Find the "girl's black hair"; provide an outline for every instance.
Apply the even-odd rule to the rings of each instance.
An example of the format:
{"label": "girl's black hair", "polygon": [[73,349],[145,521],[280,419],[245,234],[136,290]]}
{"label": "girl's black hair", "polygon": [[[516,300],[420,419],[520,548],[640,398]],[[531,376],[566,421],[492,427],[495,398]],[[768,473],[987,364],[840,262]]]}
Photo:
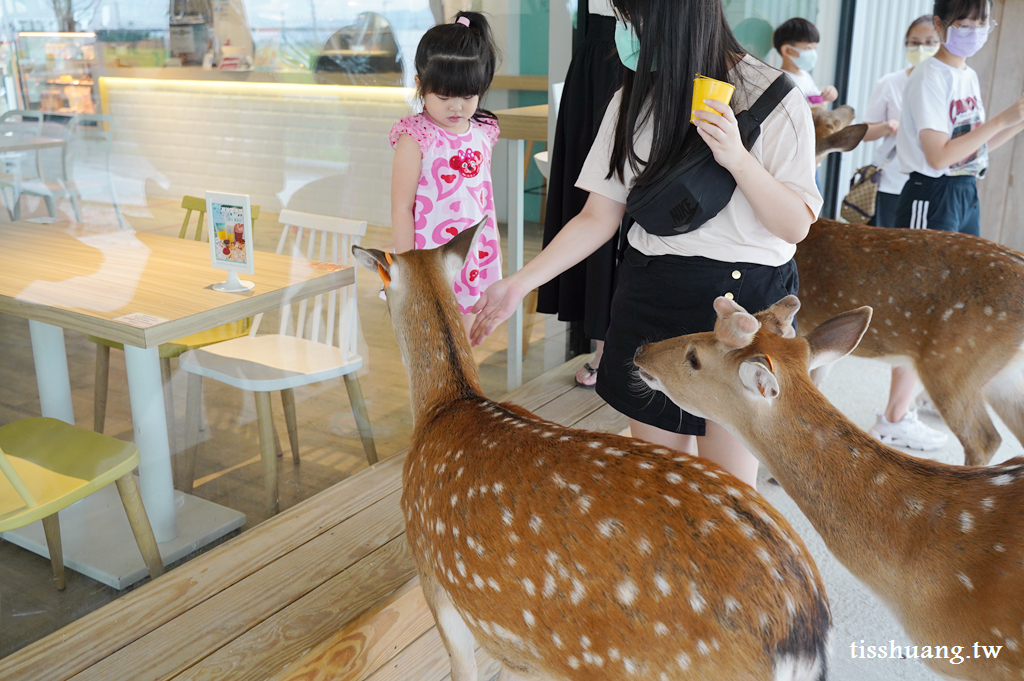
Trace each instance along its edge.
{"label": "girl's black hair", "polygon": [[[729,79],[729,68],[747,54],[730,29],[720,0],[613,0],[613,4],[631,24],[640,42],[639,61],[635,72],[625,68],[620,108],[607,178],[617,175],[621,181],[626,161],[637,174],[635,184],[641,185],[656,181],[668,170],[705,143],[689,120],[693,96],[693,81],[696,74],[739,85]],[[634,144],[634,133],[650,123],[653,136],[649,158],[645,162],[637,155]],[[657,71],[650,70],[656,61]]]}
{"label": "girl's black hair", "polygon": [[[436,25],[427,31],[420,40],[415,57],[415,68],[419,79],[419,95],[433,94],[445,97],[470,97],[476,95],[483,97],[491,84],[498,60],[498,54],[489,24],[483,14],[475,12],[459,11],[452,23]],[[478,108],[473,118],[482,121],[496,118],[491,112]],[[463,18],[469,22],[468,26],[458,22]]]}
{"label": "girl's black hair", "polygon": [[922,15],[913,21],[908,28],[904,39],[909,39],[910,34],[916,26],[924,25],[933,26],[934,22],[934,15]]}
{"label": "girl's black hair", "polygon": [[992,0],[934,0],[933,14],[947,25],[960,20],[969,19],[983,21],[988,19],[991,12]]}

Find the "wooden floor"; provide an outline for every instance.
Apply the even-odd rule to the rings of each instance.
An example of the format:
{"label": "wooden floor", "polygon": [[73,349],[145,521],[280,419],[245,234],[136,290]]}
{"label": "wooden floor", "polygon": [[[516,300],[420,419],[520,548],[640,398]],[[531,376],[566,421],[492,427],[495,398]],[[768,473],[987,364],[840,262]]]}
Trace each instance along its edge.
{"label": "wooden floor", "polygon": [[[247,521],[242,534],[271,517],[263,501],[255,406],[252,395],[213,381],[204,381],[205,423],[197,465],[195,495],[245,513]],[[0,659],[124,594],[70,570],[66,591],[55,590],[48,560],[0,540]],[[294,466],[287,456],[278,470],[282,509],[286,509],[366,469],[367,465],[350,405],[341,378],[295,390],[302,462]],[[407,447],[412,429],[407,380],[384,303],[377,296],[381,284],[375,275],[361,268],[357,274],[361,331],[359,349],[365,363],[359,374],[381,460]],[[27,320],[0,314],[0,425],[40,413]],[[88,428],[92,423],[95,347],[82,333],[65,333],[76,422]],[[541,318],[532,329],[523,375],[528,381],[564,361],[564,326]],[[111,354],[110,385],[105,433],[121,439],[133,440],[123,352]],[[504,325],[482,345],[474,349],[485,393],[494,398],[506,392]],[[127,214],[128,222],[138,231],[177,236],[183,216],[179,201],[153,201],[145,208],[136,207]],[[185,375],[176,371],[172,380],[178,417],[171,429],[179,450],[197,435],[184,432]],[[273,250],[282,227],[274,214],[263,212],[255,226],[255,244],[259,250]],[[371,226],[363,242],[367,247],[384,248],[391,240],[390,230]],[[528,258],[540,248],[540,225],[527,225],[525,248]],[[45,214],[40,207],[23,200],[25,218]],[[282,405],[274,399],[274,412],[279,431],[284,425]],[[85,203],[86,217],[98,207]],[[0,209],[0,222],[7,218]]]}
{"label": "wooden floor", "polygon": [[[400,504],[403,451],[300,503],[251,530],[0,661],[0,679],[7,681],[96,681],[184,679],[307,681],[332,679],[350,681],[440,681],[449,677],[448,660],[414,577],[413,564],[406,545]],[[591,391],[574,387],[572,376],[587,358],[580,357],[539,377],[503,398],[563,425],[607,432],[622,432],[627,422]],[[490,679],[497,671],[496,664],[480,651],[481,679]]]}

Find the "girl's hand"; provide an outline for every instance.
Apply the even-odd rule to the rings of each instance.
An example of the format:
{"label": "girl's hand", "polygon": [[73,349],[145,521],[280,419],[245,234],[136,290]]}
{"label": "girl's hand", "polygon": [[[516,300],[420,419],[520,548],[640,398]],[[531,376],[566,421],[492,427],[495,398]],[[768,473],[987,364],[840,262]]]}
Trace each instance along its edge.
{"label": "girl's hand", "polygon": [[1024,122],[1024,94],[999,115],[1003,117],[1005,127],[1010,128],[1014,127]]}
{"label": "girl's hand", "polygon": [[838,98],[838,90],[834,86],[830,85],[825,87],[822,91],[821,95],[826,103],[830,103],[836,101]]}
{"label": "girl's hand", "polygon": [[734,175],[743,169],[748,162],[753,158],[744,146],[740,136],[737,121],[735,115],[729,106],[715,100],[708,99],[703,102],[720,114],[701,111],[695,112],[695,124],[702,139],[706,142],[713,153],[716,162]]}
{"label": "girl's hand", "polygon": [[900,123],[900,121],[896,119],[892,119],[886,122],[888,133],[887,131],[887,136],[895,136],[898,134]]}
{"label": "girl's hand", "polygon": [[470,339],[472,346],[478,346],[494,331],[497,326],[511,316],[525,296],[525,292],[520,292],[513,275],[507,278],[502,279],[490,285],[481,295],[470,312],[477,315],[470,333]]}

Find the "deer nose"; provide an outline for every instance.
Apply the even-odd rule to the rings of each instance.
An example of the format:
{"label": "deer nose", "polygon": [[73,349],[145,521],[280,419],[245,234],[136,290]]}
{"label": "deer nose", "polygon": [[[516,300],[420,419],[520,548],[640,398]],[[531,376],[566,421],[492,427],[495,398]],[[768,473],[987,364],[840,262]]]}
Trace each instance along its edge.
{"label": "deer nose", "polygon": [[642,345],[635,351],[634,358],[634,362],[642,357],[642,356],[646,351],[648,345]]}

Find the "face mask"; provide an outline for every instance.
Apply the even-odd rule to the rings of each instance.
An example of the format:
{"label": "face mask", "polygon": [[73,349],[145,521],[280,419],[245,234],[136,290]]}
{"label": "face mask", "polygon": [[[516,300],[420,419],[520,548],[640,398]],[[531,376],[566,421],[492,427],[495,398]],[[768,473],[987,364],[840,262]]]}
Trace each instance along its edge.
{"label": "face mask", "polygon": [[629,69],[635,72],[638,64],[640,47],[640,43],[631,26],[627,24],[617,21],[615,27],[614,36],[617,52],[622,63]]}
{"label": "face mask", "polygon": [[986,44],[988,37],[988,33],[986,29],[979,30],[971,28],[961,28],[950,26],[947,30],[946,48],[951,54],[963,58],[969,58],[975,55]]}
{"label": "face mask", "polygon": [[906,57],[908,62],[915,67],[919,65],[928,58],[935,56],[939,49],[939,45],[931,46],[922,46],[908,47],[906,51]]}
{"label": "face mask", "polygon": [[816,49],[808,49],[803,51],[797,50],[799,54],[798,56],[792,59],[796,66],[803,71],[809,72],[813,70],[817,62],[818,54]]}

